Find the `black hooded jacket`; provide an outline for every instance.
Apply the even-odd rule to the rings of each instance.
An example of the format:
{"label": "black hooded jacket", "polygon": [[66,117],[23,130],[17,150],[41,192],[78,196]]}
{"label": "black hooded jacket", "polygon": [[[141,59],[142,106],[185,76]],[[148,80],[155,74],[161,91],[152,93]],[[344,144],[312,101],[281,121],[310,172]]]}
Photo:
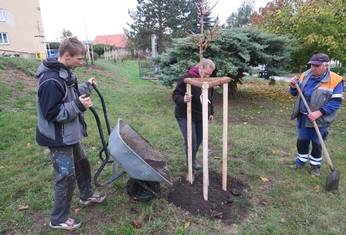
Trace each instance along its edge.
{"label": "black hooded jacket", "polygon": [[42,62],[35,75],[38,79],[38,83],[36,99],[38,118],[38,123],[36,135],[36,140],[38,144],[42,146],[55,147],[74,144],[80,141],[80,139],[86,136],[86,125],[83,117],[83,113],[86,109],[85,108],[78,98],[82,94],[88,94],[92,88],[91,84],[89,82],[78,85],[76,76],[63,64],[54,59],[50,58]]}

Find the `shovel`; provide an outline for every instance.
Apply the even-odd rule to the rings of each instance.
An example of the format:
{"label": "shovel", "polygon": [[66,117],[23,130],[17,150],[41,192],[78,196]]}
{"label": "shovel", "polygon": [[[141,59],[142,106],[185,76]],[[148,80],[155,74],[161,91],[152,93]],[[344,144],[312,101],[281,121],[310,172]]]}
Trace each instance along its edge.
{"label": "shovel", "polygon": [[[328,164],[332,172],[327,176],[325,189],[327,190],[325,191],[330,191],[338,189],[340,174],[339,172],[335,171],[335,170],[329,155],[322,137],[319,129],[315,120],[314,119],[313,123],[315,130],[317,134],[325,156]],[[296,89],[297,89],[302,100],[305,106],[308,111],[308,115],[309,114],[311,113],[311,110],[307,103],[305,98],[298,84],[296,84]]]}

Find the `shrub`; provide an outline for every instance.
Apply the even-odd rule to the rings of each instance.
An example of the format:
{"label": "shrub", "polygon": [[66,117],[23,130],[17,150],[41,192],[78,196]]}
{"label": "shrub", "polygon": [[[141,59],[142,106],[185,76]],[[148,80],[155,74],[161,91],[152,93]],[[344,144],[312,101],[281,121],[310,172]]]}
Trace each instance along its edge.
{"label": "shrub", "polygon": [[346,70],[346,67],[334,67],[330,69],[332,70],[331,71],[336,73],[340,75],[341,75],[345,74]]}

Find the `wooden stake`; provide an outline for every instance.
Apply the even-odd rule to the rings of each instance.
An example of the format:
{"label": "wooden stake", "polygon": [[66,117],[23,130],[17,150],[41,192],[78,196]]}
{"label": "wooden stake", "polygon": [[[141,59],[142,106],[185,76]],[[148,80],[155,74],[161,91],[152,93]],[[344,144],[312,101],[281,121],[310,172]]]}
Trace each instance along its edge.
{"label": "wooden stake", "polygon": [[209,182],[208,161],[208,112],[208,84],[207,82],[203,84],[202,93],[202,97],[203,95],[202,104],[202,112],[203,120],[202,118],[203,126],[203,192],[204,200],[208,201],[208,190]]}
{"label": "wooden stake", "polygon": [[[187,178],[188,180],[192,185],[193,181],[192,160],[192,118],[191,105],[191,101],[189,102],[187,102],[187,133],[188,151],[188,176]],[[191,98],[191,86],[190,84],[186,84],[186,89],[187,93]]]}
{"label": "wooden stake", "polygon": [[[223,105],[223,162],[223,190],[227,191],[227,141],[228,135],[227,131],[228,125],[228,83],[232,79],[229,77],[217,77],[213,78],[204,78],[203,80],[190,78],[185,78],[184,81],[187,85],[187,92],[191,89],[191,85],[201,88],[203,97],[202,102],[203,136],[203,195],[205,200],[209,200],[208,199],[209,174],[208,169],[208,105],[208,89],[215,86],[224,84],[223,89],[224,94],[223,99],[224,104]],[[188,180],[193,181],[192,166],[192,129],[189,135],[189,129],[188,130],[188,149],[191,149],[191,153],[188,152],[188,156],[191,156],[191,169],[189,166]],[[189,119],[189,111],[191,113],[191,106],[187,105],[188,115],[187,113],[188,128],[192,128],[191,127],[191,115]],[[191,142],[189,146],[189,141]]]}
{"label": "wooden stake", "polygon": [[223,86],[223,166],[222,171],[223,175],[222,182],[222,187],[224,191],[227,191],[227,149],[228,129],[228,83],[224,83]]}

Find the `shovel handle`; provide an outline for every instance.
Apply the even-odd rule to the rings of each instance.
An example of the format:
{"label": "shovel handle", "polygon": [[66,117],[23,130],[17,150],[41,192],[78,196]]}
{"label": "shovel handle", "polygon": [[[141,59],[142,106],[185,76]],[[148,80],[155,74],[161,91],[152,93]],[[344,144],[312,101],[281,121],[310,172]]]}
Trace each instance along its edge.
{"label": "shovel handle", "polygon": [[[335,171],[335,170],[328,152],[321,134],[318,126],[315,120],[311,122],[313,123],[313,125],[318,136],[318,138],[322,147],[324,153],[329,166],[331,170],[331,171]],[[297,82],[296,84],[296,88],[306,108],[308,112],[308,114],[311,114],[311,110]]]}

